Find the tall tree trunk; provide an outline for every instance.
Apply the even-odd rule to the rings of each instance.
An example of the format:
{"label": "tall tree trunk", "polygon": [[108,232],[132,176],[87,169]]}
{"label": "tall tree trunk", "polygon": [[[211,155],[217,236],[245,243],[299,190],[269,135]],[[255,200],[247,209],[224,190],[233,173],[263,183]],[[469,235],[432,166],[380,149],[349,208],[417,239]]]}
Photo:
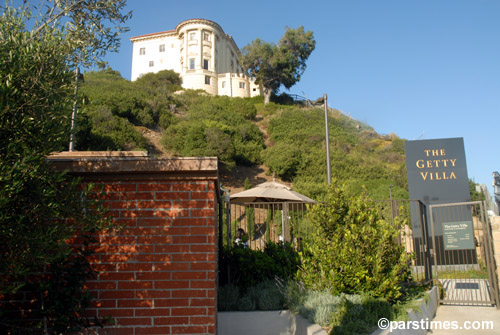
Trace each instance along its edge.
{"label": "tall tree trunk", "polygon": [[272,92],[272,90],[268,88],[263,87],[265,88],[263,88],[264,100],[264,105],[268,104],[270,101],[271,96]]}

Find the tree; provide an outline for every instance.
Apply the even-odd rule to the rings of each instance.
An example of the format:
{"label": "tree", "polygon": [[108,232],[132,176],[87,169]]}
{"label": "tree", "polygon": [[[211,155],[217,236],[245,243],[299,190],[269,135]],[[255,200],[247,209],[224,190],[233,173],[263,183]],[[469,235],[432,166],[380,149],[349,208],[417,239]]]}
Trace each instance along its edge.
{"label": "tree", "polygon": [[131,12],[125,15],[121,12],[126,4],[126,0],[69,0],[61,1],[39,0],[37,5],[33,5],[25,0],[24,5],[25,11],[36,10],[38,14],[32,17],[32,11],[24,18],[33,26],[31,39],[40,38],[56,29],[60,33],[62,45],[66,47],[69,64],[74,66],[74,89],[73,112],[71,119],[71,130],[69,148],[71,152],[74,148],[77,113],[77,105],[78,87],[80,75],[79,66],[87,67],[97,63],[109,51],[116,51],[120,44],[119,37],[120,33],[128,31],[127,27],[120,26],[131,17]]}
{"label": "tree", "polygon": [[299,81],[306,67],[306,61],[316,46],[312,31],[305,31],[303,25],[296,29],[287,28],[285,33],[277,45],[263,41],[258,38],[243,48],[240,62],[243,67],[247,69],[250,75],[256,78],[256,83],[262,87],[266,104],[270,102],[271,94],[276,92],[282,84],[287,90]]}
{"label": "tree", "polygon": [[[87,305],[89,297],[83,290],[83,282],[92,272],[86,259],[92,234],[110,225],[109,221],[104,219],[99,201],[92,200],[92,191],[80,188],[78,180],[71,179],[64,173],[53,171],[46,161],[48,153],[62,149],[68,142],[69,122],[72,100],[73,69],[78,64],[89,64],[103,55],[103,49],[110,50],[116,43],[116,35],[99,23],[110,17],[117,19],[126,17],[114,11],[123,5],[124,1],[49,1],[50,8],[42,2],[37,10],[40,14],[46,9],[46,14],[38,17],[32,16],[27,2],[17,9],[8,3],[2,9],[0,20],[0,267],[0,295],[4,298],[21,290],[28,292],[34,310],[38,310],[37,318],[43,322],[23,322],[21,330],[32,333],[42,330],[46,333],[60,333],[72,331],[81,317],[81,310]],[[0,312],[0,328],[9,330],[14,320]],[[71,246],[66,242],[77,235],[86,243]],[[20,330],[16,325],[16,334]]]}
{"label": "tree", "polygon": [[475,183],[475,181],[471,179],[469,179],[469,188],[471,201],[483,201],[485,200],[485,196],[482,190],[478,190],[478,188],[479,184]]}
{"label": "tree", "polygon": [[182,89],[182,80],[179,74],[171,70],[164,70],[157,73],[148,73],[138,78],[134,83],[135,88],[143,91],[147,97],[145,102],[146,106],[144,111],[152,115],[153,119],[161,128],[166,129],[172,122],[173,117],[172,110],[175,110],[177,104],[174,92]]}
{"label": "tree", "polygon": [[[60,33],[61,41],[67,48],[67,55],[75,66],[90,66],[99,61],[108,51],[117,51],[120,45],[120,34],[129,31],[128,27],[122,26],[132,16],[132,12],[122,13],[126,5],[126,0],[69,0],[61,1],[39,0],[38,5],[25,4],[24,10],[27,15],[22,18],[34,25],[31,30],[31,39],[43,38],[44,35],[51,34],[56,30]],[[31,15],[30,9],[37,9],[38,16]]]}

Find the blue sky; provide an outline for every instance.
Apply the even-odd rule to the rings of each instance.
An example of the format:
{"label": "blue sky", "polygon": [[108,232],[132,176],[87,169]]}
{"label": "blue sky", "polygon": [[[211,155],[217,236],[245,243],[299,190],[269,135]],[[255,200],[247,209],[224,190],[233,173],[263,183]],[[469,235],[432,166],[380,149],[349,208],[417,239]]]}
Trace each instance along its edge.
{"label": "blue sky", "polygon": [[492,172],[500,170],[500,156],[496,139],[499,128],[500,92],[500,0],[400,0],[260,1],[212,1],[128,0],[128,9],[133,11],[133,18],[127,23],[131,32],[122,35],[122,44],[118,54],[109,54],[105,59],[113,69],[120,71],[125,78],[130,79],[132,51],[129,37],[173,29],[180,21],[193,18],[205,18],[219,23],[226,33],[232,35],[240,49],[258,37],[269,42],[278,42],[287,27],[295,28],[301,25],[314,32],[316,47],[307,62],[307,68],[300,82],[288,91],[314,100],[327,92],[329,105],[371,126],[381,134],[396,133],[399,137],[410,140],[460,137],[464,139],[469,178],[487,185],[492,193]]}

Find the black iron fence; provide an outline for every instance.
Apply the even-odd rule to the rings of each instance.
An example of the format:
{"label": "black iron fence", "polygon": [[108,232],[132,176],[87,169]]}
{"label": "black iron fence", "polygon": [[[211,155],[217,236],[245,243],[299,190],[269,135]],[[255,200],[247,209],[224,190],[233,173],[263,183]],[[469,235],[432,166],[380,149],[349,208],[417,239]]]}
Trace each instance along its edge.
{"label": "black iron fence", "polygon": [[[307,239],[313,231],[312,223],[309,217],[309,210],[311,205],[302,203],[284,202],[251,202],[226,205],[224,212],[221,242],[225,245],[231,245],[235,243],[241,243],[250,248],[262,250],[269,241],[275,242],[284,241],[292,243],[295,248],[300,250],[302,241]],[[429,235],[426,228],[424,206],[420,201],[406,200],[389,200],[372,202],[381,218],[396,225],[400,231],[399,242],[405,246],[406,252],[412,256],[413,280],[422,282],[431,280],[430,269],[430,253],[427,247]],[[412,206],[421,215],[412,215]]]}
{"label": "black iron fence", "polygon": [[[426,207],[423,203],[417,200],[394,200],[372,201],[373,206],[381,218],[391,223],[400,231],[398,240],[404,247],[407,254],[411,256],[412,281],[429,283],[434,279],[434,284],[440,284],[445,295],[442,302],[470,304],[499,304],[499,289],[492,247],[491,229],[482,204],[477,202],[458,204],[445,204]],[[310,204],[287,202],[254,202],[233,204],[225,203],[221,210],[223,214],[220,221],[220,243],[224,245],[242,244],[254,250],[263,250],[268,242],[288,241],[299,251],[303,240],[307,240],[315,228],[310,218]],[[464,245],[470,236],[473,244],[469,246]],[[320,207],[325,204],[315,204]]]}

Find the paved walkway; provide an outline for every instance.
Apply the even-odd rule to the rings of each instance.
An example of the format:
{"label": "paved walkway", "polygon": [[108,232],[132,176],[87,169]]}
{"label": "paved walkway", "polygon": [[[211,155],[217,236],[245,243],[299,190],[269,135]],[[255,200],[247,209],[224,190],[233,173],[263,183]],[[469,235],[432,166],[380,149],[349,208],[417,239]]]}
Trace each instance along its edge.
{"label": "paved walkway", "polygon": [[[496,335],[500,334],[500,310],[493,307],[465,306],[451,305],[442,305],[438,307],[432,326],[435,328],[428,332],[429,335]],[[449,325],[456,329],[436,329],[436,321],[440,322],[442,328],[445,326],[445,322],[449,322]]]}

